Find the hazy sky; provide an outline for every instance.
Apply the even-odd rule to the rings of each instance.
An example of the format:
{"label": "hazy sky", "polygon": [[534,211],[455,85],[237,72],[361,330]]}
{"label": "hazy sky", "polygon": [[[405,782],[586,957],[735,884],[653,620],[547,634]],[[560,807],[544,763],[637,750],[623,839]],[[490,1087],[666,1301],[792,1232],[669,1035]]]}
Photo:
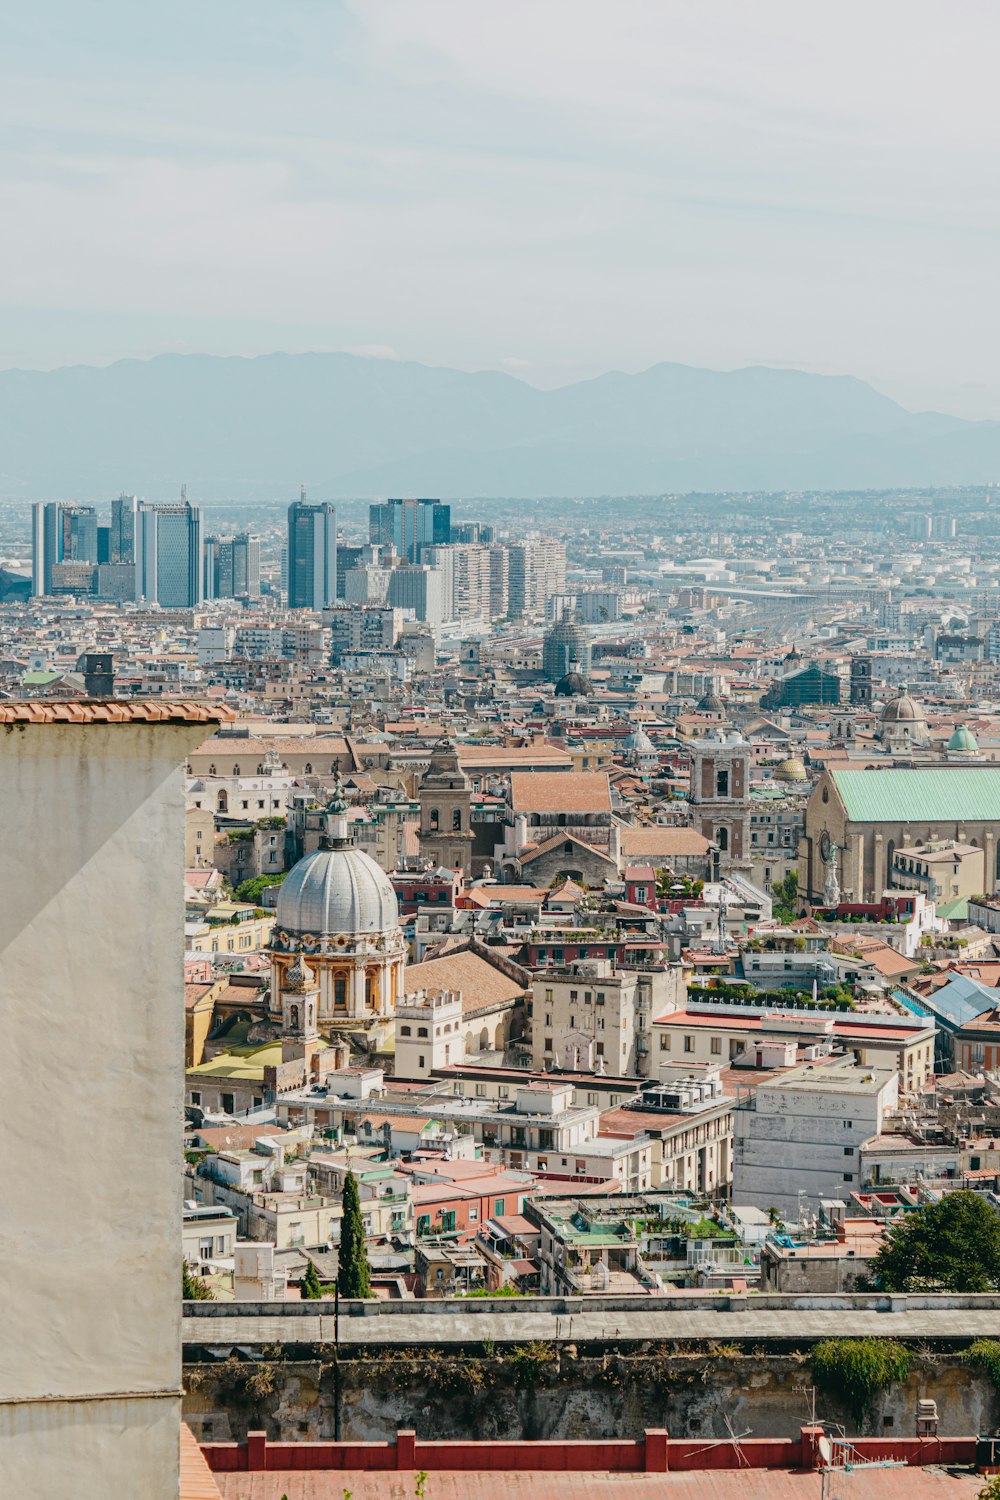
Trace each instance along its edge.
{"label": "hazy sky", "polygon": [[669,360],[727,368],[763,362],[862,376],[909,405],[1000,418],[998,56],[1000,9],[995,0],[845,0],[823,5],[794,0],[182,0],[159,6],[135,0],[38,0],[6,10],[0,65],[0,365],[41,366],[180,350],[251,354],[277,349],[357,349],[470,368],[502,367],[542,385]]}

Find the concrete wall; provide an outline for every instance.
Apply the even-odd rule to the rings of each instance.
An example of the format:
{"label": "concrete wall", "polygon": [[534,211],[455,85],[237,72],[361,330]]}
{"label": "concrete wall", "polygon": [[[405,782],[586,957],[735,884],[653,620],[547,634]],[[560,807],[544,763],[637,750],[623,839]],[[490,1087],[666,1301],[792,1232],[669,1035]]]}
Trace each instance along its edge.
{"label": "concrete wall", "polygon": [[181,956],[183,948],[182,870],[184,834],[182,761],[205,734],[205,725],[163,724],[36,724],[0,726],[0,821],[6,832],[0,926],[0,1015],[3,1021],[5,1166],[0,1226],[0,1255],[6,1292],[0,1353],[0,1469],[3,1493],[41,1500],[96,1500],[117,1494],[169,1500],[177,1496],[180,1345],[181,1109],[184,1033]]}
{"label": "concrete wall", "polygon": [[[464,1440],[473,1432],[479,1440],[639,1439],[649,1427],[665,1427],[673,1437],[708,1441],[750,1431],[755,1439],[786,1438],[797,1431],[811,1410],[813,1378],[806,1353],[765,1353],[748,1345],[690,1345],[680,1354],[675,1344],[651,1342],[642,1354],[578,1355],[574,1346],[528,1345],[501,1355],[463,1358],[433,1350],[406,1358],[399,1349],[369,1349],[367,1358],[350,1357],[335,1365],[331,1346],[316,1346],[312,1358],[285,1362],[232,1360],[185,1366],[184,1416],[199,1441],[246,1441],[247,1432],[261,1430],[272,1440],[372,1442],[392,1441],[398,1428],[409,1427],[425,1439]],[[986,1374],[968,1369],[955,1354],[913,1355],[908,1380],[880,1394],[862,1426],[866,1433],[887,1438],[913,1436],[917,1399],[928,1397],[938,1402],[941,1437],[997,1431],[1000,1397]],[[842,1423],[849,1436],[860,1432],[851,1414],[820,1389],[816,1394],[817,1419]]]}

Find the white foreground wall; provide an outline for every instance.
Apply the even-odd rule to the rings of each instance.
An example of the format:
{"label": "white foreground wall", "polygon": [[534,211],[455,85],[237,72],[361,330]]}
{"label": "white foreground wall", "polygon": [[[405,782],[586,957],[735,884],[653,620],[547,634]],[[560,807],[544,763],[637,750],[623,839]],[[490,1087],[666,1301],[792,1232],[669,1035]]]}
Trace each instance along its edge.
{"label": "white foreground wall", "polygon": [[183,760],[212,727],[202,722],[136,724],[4,723],[0,704],[0,1033],[4,1041],[2,1074],[3,1174],[0,1208],[0,1494],[41,1500],[106,1500],[110,1495],[177,1500],[180,1404],[181,1118],[183,1071],[182,934]]}

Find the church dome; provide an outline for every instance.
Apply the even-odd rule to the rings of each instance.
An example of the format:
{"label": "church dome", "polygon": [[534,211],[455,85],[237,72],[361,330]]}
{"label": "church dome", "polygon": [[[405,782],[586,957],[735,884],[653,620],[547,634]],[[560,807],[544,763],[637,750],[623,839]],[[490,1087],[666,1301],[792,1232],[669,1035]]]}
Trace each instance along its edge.
{"label": "church dome", "polygon": [[775,780],[794,783],[807,781],[807,773],[803,761],[797,757],[789,757],[781,762],[776,768],[773,774]]}
{"label": "church dome", "polygon": [[917,703],[908,693],[905,685],[901,685],[898,696],[884,706],[880,718],[881,724],[913,723],[924,722],[925,718],[923,711]]}
{"label": "church dome", "polygon": [[571,671],[560,679],[555,688],[555,695],[560,696],[580,696],[592,694],[594,690],[590,680],[579,672]]}
{"label": "church dome", "polygon": [[649,736],[641,726],[637,726],[629,735],[624,742],[624,748],[629,751],[644,753],[655,752],[655,748]]}
{"label": "church dome", "polygon": [[398,904],[391,882],[371,857],[362,850],[351,847],[346,849],[318,849],[295,865],[279,889],[275,913],[277,927],[293,934],[333,935],[385,933],[399,926]]}
{"label": "church dome", "polygon": [[972,732],[964,725],[957,725],[948,742],[947,749],[950,751],[968,754],[974,754],[978,752],[978,744]]}
{"label": "church dome", "polygon": [[338,792],[327,810],[327,833],[320,847],[297,863],[280,886],[275,910],[276,928],[293,935],[306,934],[318,936],[385,934],[399,927],[398,902],[390,879],[368,854],[354,846],[347,833],[346,806]]}
{"label": "church dome", "polygon": [[696,711],[708,713],[721,713],[724,711],[722,702],[718,696],[710,689],[698,702],[696,706]]}

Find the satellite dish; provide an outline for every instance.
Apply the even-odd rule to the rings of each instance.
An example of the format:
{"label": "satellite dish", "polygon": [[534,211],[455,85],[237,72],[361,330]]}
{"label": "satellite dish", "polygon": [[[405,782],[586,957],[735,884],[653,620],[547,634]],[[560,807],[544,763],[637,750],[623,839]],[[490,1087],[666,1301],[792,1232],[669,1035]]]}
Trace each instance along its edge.
{"label": "satellite dish", "polygon": [[818,1442],[818,1452],[823,1466],[828,1467],[831,1465],[833,1456],[832,1445],[828,1436],[824,1434],[820,1438]]}

